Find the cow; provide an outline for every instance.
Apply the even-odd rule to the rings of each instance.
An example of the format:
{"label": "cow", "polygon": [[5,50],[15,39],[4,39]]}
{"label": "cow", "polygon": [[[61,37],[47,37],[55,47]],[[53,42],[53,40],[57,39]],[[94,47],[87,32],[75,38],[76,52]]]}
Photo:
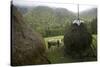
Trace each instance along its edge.
{"label": "cow", "polygon": [[55,46],[60,47],[63,43],[62,39],[51,39],[53,40],[48,40],[47,44],[48,42],[48,48],[52,48],[50,47]]}

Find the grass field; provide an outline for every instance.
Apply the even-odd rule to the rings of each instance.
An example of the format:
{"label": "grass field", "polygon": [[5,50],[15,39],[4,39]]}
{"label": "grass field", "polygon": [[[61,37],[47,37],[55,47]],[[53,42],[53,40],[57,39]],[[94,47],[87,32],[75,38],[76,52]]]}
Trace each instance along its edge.
{"label": "grass field", "polygon": [[[47,51],[48,57],[52,64],[53,63],[65,63],[74,62],[76,61],[72,59],[67,57],[64,57],[63,48],[65,47],[61,46],[63,47],[53,47],[49,49],[47,47]],[[93,35],[92,46],[94,50],[95,53],[97,49],[97,36],[95,35]],[[44,38],[45,40],[46,46],[48,46],[47,41],[53,39],[63,39],[63,38],[62,34],[61,36],[57,36]]]}

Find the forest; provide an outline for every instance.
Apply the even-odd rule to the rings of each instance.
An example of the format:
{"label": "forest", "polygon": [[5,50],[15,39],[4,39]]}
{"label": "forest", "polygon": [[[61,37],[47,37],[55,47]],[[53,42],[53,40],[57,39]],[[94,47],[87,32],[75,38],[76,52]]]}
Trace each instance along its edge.
{"label": "forest", "polygon": [[[23,15],[25,19],[25,22],[26,20],[28,24],[29,23],[32,28],[41,34],[42,34],[43,37],[48,37],[52,36],[63,35],[64,33],[65,28],[69,26],[76,18],[77,20],[77,13],[74,13],[64,8],[53,8],[46,6],[39,6],[35,7],[18,7],[19,10],[22,14],[23,12]],[[81,12],[80,13],[80,19],[84,20],[86,25],[87,25],[88,28],[90,32],[94,34],[95,33],[97,32],[97,15],[96,11],[97,13],[97,8],[92,8],[92,9]]]}

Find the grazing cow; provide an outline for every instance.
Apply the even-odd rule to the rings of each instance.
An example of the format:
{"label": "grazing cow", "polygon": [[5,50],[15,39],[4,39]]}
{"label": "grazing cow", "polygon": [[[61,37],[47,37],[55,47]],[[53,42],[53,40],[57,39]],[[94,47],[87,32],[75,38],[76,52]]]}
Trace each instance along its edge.
{"label": "grazing cow", "polygon": [[49,40],[48,43],[48,48],[51,48],[51,46],[55,46],[59,47],[60,45],[60,40]]}

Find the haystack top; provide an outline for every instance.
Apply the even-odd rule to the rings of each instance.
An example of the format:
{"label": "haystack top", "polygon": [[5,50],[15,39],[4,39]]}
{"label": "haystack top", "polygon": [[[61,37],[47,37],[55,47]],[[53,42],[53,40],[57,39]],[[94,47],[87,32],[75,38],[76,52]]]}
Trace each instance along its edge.
{"label": "haystack top", "polygon": [[79,26],[82,22],[83,23],[85,22],[82,20],[75,20],[74,19],[73,24],[75,23]]}

